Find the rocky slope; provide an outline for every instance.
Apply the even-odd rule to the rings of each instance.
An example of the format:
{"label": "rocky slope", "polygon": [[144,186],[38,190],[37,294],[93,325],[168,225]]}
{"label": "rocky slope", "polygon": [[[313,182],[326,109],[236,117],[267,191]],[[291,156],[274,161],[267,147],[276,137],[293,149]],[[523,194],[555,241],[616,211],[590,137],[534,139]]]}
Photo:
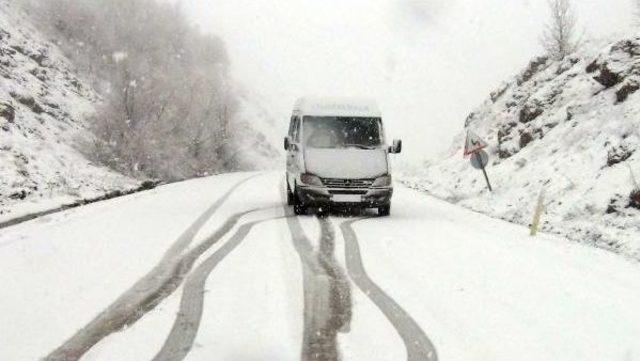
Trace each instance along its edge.
{"label": "rocky slope", "polygon": [[95,92],[75,74],[73,66],[61,53],[54,44],[42,37],[10,1],[0,1],[0,221],[51,208],[89,198],[100,197],[107,193],[135,188],[140,182],[120,175],[100,166],[91,163],[75,148],[78,143],[91,141],[91,135],[86,129],[84,120],[94,109],[94,105],[99,99]]}
{"label": "rocky slope", "polygon": [[[441,160],[407,172],[403,180],[412,187],[425,190],[445,199],[490,215],[523,224],[531,222],[538,195],[543,189],[546,195],[543,230],[568,236],[577,241],[594,245],[640,259],[640,113],[640,36],[630,36],[591,54],[577,54],[562,61],[554,61],[543,57],[534,59],[523,72],[491,93],[490,98],[467,118],[464,131],[455,140],[451,149]],[[487,190],[481,173],[473,169],[461,155],[466,129],[472,130],[488,141],[491,160],[488,168],[495,190],[492,194]]]}

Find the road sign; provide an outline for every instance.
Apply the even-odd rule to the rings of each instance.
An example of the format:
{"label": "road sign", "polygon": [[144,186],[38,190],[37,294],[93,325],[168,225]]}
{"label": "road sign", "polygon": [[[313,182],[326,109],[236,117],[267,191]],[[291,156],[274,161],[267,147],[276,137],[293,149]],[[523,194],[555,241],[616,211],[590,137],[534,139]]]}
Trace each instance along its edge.
{"label": "road sign", "polygon": [[474,168],[480,170],[484,169],[488,164],[489,162],[489,156],[486,151],[482,150],[481,150],[475,153],[475,155],[471,157],[471,163]]}
{"label": "road sign", "polygon": [[467,133],[467,136],[465,142],[464,157],[468,156],[480,151],[489,145],[477,135],[473,132],[469,130]]}

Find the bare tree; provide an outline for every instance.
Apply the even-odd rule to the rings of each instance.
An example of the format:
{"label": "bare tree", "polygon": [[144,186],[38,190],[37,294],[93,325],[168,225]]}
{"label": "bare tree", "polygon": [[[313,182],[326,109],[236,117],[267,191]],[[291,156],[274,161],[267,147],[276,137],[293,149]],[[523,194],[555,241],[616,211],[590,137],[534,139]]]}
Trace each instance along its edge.
{"label": "bare tree", "polygon": [[541,39],[541,43],[548,55],[558,60],[564,59],[568,55],[576,51],[579,45],[579,40],[576,31],[577,18],[572,6],[570,0],[548,0],[551,16],[550,22],[546,27]]}

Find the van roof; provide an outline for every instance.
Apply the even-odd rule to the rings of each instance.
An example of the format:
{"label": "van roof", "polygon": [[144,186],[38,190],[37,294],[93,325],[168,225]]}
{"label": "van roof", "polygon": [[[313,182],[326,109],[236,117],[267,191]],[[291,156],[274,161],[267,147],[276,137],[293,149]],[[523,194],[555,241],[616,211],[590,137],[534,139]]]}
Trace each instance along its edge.
{"label": "van roof", "polygon": [[293,111],[303,115],[320,116],[334,116],[357,117],[381,117],[381,112],[376,101],[372,99],[361,98],[317,97],[304,97],[297,100]]}

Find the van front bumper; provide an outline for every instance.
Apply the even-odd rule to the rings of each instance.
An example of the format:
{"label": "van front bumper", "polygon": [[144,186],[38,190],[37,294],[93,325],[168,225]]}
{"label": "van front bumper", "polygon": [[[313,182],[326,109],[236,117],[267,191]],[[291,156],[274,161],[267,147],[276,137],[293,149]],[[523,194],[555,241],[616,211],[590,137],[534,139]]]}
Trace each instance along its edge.
{"label": "van front bumper", "polygon": [[[393,187],[377,188],[348,189],[338,188],[333,188],[309,186],[299,186],[297,195],[300,201],[306,206],[316,207],[331,206],[357,207],[368,208],[376,208],[390,204],[393,193]],[[353,201],[347,202],[335,201],[336,197],[341,195],[360,196],[360,201]]]}

